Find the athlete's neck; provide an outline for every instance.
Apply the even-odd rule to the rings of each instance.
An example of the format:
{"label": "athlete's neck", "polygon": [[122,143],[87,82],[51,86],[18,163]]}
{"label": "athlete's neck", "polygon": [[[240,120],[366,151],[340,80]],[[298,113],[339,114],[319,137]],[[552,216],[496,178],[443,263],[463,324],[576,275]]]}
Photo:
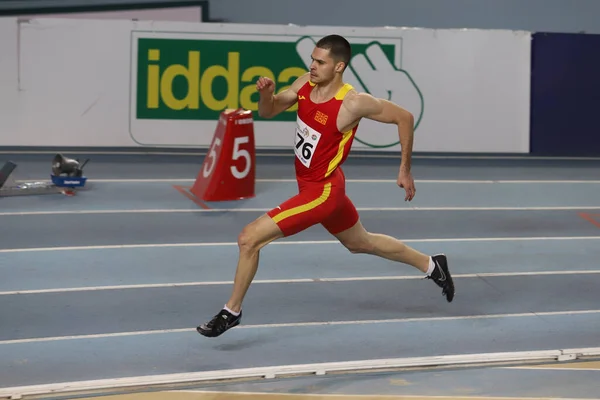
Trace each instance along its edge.
{"label": "athlete's neck", "polygon": [[318,103],[327,101],[334,97],[341,88],[343,87],[344,83],[341,78],[336,78],[329,82],[316,84],[312,91],[311,97],[312,101]]}

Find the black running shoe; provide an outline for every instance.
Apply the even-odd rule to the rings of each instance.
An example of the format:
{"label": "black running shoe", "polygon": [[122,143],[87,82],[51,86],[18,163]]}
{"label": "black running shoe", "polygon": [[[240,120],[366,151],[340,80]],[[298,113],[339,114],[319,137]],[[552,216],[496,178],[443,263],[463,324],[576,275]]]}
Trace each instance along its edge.
{"label": "black running shoe", "polygon": [[432,257],[435,264],[435,267],[431,275],[426,278],[432,279],[437,285],[443,289],[442,293],[446,298],[448,302],[452,302],[455,292],[455,290],[452,278],[448,268],[447,258],[444,254],[440,254]]}
{"label": "black running shoe", "polygon": [[235,316],[224,309],[222,309],[218,314],[213,317],[210,321],[197,327],[197,331],[202,335],[208,337],[215,337],[219,336],[229,329],[234,327],[238,325],[241,321],[242,313],[237,316]]}

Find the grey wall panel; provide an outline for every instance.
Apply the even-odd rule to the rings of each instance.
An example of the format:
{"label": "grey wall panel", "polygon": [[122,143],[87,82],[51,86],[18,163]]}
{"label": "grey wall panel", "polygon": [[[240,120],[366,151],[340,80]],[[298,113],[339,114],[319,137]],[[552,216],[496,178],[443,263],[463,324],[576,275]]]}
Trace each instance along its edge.
{"label": "grey wall panel", "polygon": [[600,33],[600,0],[594,0],[300,0],[210,0],[212,17],[225,19],[237,23],[264,23],[268,24],[291,23],[301,25],[394,26],[402,26],[436,28],[461,28],[508,29],[538,31],[573,32],[589,32]]}

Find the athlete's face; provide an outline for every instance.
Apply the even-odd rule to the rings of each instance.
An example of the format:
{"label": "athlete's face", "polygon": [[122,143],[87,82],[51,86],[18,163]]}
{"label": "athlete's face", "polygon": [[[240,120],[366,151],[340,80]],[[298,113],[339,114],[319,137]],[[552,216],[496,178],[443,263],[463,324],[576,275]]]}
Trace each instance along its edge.
{"label": "athlete's face", "polygon": [[316,47],[313,51],[311,56],[312,60],[310,67],[310,80],[315,83],[325,83],[333,80],[336,74],[343,72],[344,64],[343,62],[337,62],[330,54],[329,50]]}

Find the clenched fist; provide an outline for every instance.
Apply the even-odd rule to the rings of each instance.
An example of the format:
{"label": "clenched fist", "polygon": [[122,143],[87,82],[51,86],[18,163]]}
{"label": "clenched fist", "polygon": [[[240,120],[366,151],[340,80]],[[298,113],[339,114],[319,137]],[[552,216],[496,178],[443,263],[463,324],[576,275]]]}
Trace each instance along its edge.
{"label": "clenched fist", "polygon": [[257,80],[256,87],[258,92],[262,95],[267,94],[265,95],[270,95],[274,93],[275,88],[275,84],[273,80],[269,78],[265,77],[261,77]]}

